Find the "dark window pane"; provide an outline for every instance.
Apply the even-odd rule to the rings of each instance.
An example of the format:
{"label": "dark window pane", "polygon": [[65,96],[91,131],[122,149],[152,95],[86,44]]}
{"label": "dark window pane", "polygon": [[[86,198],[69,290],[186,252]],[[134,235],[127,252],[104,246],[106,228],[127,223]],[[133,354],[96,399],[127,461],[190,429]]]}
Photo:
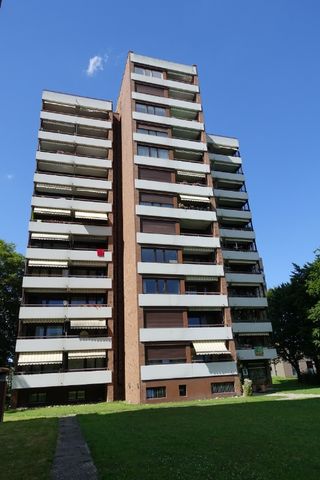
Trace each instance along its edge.
{"label": "dark window pane", "polygon": [[141,251],[141,256],[142,262],[154,262],[155,260],[154,249],[150,248],[142,248]]}
{"label": "dark window pane", "polygon": [[143,113],[147,113],[147,105],[142,104],[138,103],[136,105],[136,111],[139,112]]}
{"label": "dark window pane", "polygon": [[172,263],[178,262],[177,261],[177,251],[175,250],[165,250],[165,262]]}
{"label": "dark window pane", "polygon": [[49,336],[59,336],[63,334],[63,327],[61,326],[48,326],[47,329],[46,335]]}
{"label": "dark window pane", "polygon": [[161,249],[156,249],[155,254],[156,252],[156,262],[160,262],[163,263],[164,261],[164,251]]}
{"label": "dark window pane", "polygon": [[155,115],[164,116],[166,115],[166,111],[165,108],[160,107],[156,107],[154,108],[155,112]]}
{"label": "dark window pane", "polygon": [[150,150],[150,156],[153,157],[158,157],[158,149],[154,147],[151,147]]}
{"label": "dark window pane", "polygon": [[168,150],[159,148],[158,151],[158,156],[159,158],[168,159],[169,157],[169,152]]}
{"label": "dark window pane", "polygon": [[36,326],[35,331],[35,336],[37,337],[41,337],[45,335],[45,327],[41,326]]}
{"label": "dark window pane", "polygon": [[166,284],[165,280],[161,279],[158,279],[157,281],[158,289],[158,293],[163,294],[161,293],[166,293]]}
{"label": "dark window pane", "polygon": [[143,289],[144,293],[156,293],[156,280],[154,279],[144,279],[143,282]]}
{"label": "dark window pane", "polygon": [[154,115],[155,113],[155,107],[151,105],[147,105],[147,113]]}
{"label": "dark window pane", "polygon": [[173,280],[167,280],[167,293],[174,294],[179,294],[179,280],[175,279]]}
{"label": "dark window pane", "polygon": [[140,67],[135,66],[134,69],[134,73],[141,74],[143,75],[144,73],[144,69]]}
{"label": "dark window pane", "polygon": [[138,154],[138,155],[145,156],[149,156],[149,148],[145,146],[139,145],[138,146],[138,150],[137,148]]}

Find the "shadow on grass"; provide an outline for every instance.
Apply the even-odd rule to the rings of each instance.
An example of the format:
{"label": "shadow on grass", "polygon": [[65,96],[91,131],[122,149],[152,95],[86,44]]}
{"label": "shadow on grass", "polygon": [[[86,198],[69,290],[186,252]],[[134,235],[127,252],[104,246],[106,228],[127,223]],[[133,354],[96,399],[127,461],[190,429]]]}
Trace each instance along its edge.
{"label": "shadow on grass", "polygon": [[58,419],[54,418],[50,419],[38,419],[26,420],[22,422],[7,422],[0,424],[0,479],[21,480],[47,480],[50,476],[50,471],[55,451],[58,429]]}
{"label": "shadow on grass", "polygon": [[257,402],[237,404],[206,405],[202,404],[191,406],[125,411],[108,415],[91,414],[79,415],[78,419],[102,479],[125,480],[153,480],[157,479],[184,480],[243,480],[289,480],[303,478],[319,480],[320,458],[314,453],[318,451],[320,424],[319,413],[320,399],[275,402]]}
{"label": "shadow on grass", "polygon": [[320,388],[320,384],[316,385],[309,384],[303,383],[299,383],[297,379],[288,379],[285,378],[281,379],[277,379],[275,383],[273,383],[272,388],[278,391],[287,391],[306,390]]}

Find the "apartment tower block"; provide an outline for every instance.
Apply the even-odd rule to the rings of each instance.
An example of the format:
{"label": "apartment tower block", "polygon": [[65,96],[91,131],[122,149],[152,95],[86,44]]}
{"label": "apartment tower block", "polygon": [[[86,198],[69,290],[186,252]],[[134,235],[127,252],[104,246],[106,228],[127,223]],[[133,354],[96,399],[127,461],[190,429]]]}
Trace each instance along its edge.
{"label": "apartment tower block", "polygon": [[256,248],[238,141],[233,138],[207,134],[205,127],[196,66],[184,65],[129,53],[122,82],[117,108],[113,113],[112,102],[44,91],[27,254],[13,384],[15,404],[19,406],[62,403],[125,400],[133,403],[207,398],[240,394],[243,378],[252,378],[255,390],[263,390],[271,383],[269,361],[277,355],[270,341],[271,325],[266,316],[266,289],[262,263]]}

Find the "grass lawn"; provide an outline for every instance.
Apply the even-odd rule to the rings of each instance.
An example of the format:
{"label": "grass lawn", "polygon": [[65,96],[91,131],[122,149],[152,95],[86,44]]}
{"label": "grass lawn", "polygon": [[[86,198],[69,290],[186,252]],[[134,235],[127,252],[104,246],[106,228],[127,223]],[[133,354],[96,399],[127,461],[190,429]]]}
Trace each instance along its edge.
{"label": "grass lawn", "polygon": [[39,419],[27,420],[23,422],[6,422],[0,425],[0,479],[21,480],[46,480],[50,478],[50,471],[55,449],[58,429],[58,421],[55,417],[50,419]]}
{"label": "grass lawn", "polygon": [[317,387],[309,385],[303,385],[299,384],[296,378],[273,377],[273,386],[276,391],[282,391],[286,393],[290,393],[313,394],[320,394],[320,386]]}

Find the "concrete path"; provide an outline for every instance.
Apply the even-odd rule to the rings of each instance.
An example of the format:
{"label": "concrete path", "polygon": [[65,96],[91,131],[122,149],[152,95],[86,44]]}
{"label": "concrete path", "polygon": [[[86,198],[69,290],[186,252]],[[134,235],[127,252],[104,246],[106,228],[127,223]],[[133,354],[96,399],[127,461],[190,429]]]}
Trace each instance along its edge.
{"label": "concrete path", "polygon": [[55,455],[51,472],[51,480],[97,480],[98,478],[97,470],[92,460],[91,454],[82,434],[77,420],[75,416],[68,417],[59,418],[59,432]]}
{"label": "concrete path", "polygon": [[307,394],[288,392],[277,392],[275,393],[267,394],[267,396],[278,397],[276,396],[283,397],[278,399],[280,400],[296,400],[316,398],[320,398],[320,394]]}

